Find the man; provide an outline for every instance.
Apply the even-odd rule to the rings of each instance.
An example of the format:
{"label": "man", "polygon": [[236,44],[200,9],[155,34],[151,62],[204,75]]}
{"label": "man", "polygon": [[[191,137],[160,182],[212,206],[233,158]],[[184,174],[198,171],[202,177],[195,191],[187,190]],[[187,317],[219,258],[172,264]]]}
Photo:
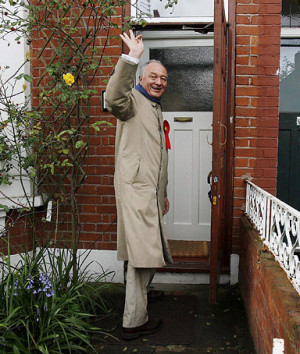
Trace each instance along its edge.
{"label": "man", "polygon": [[143,335],[153,333],[161,327],[162,320],[148,319],[147,306],[147,290],[154,276],[156,267],[161,267],[172,260],[164,229],[163,216],[169,209],[169,202],[166,195],[167,175],[167,153],[160,99],[167,86],[167,70],[159,61],[150,61],[143,69],[139,79],[139,86],[133,88],[139,60],[144,50],[142,36],[135,37],[132,31],[128,34],[121,35],[122,40],[129,47],[129,55],[122,55],[108,84],[106,92],[106,104],[110,112],[118,118],[117,125],[115,155],[115,177],[114,182],[118,217],[117,242],[119,260],[128,261],[125,304],[123,318],[122,335],[123,339],[133,339]]}

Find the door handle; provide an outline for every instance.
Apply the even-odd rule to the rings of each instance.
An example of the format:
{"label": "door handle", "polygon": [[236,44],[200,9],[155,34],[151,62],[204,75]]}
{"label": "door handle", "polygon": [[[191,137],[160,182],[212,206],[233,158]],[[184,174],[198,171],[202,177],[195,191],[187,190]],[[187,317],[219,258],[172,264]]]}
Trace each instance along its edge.
{"label": "door handle", "polygon": [[193,117],[174,117],[174,122],[193,122]]}

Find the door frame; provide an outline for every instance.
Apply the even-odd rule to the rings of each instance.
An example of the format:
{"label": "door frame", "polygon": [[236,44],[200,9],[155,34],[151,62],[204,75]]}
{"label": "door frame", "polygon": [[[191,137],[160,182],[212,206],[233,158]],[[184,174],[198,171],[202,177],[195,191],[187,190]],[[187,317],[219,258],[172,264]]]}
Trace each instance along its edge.
{"label": "door frame", "polygon": [[[225,131],[220,133],[220,125],[217,133],[213,125],[214,137],[214,143],[221,142],[225,142],[225,148],[224,158],[226,162],[223,179],[224,189],[223,187],[224,196],[222,204],[223,208],[221,212],[217,218],[212,214],[211,224],[215,223],[218,231],[217,244],[217,251],[214,257],[210,257],[210,284],[209,299],[210,303],[216,303],[217,286],[220,274],[222,259],[222,265],[229,266],[230,255],[232,247],[232,236],[233,224],[232,220],[233,214],[233,176],[234,160],[233,156],[234,148],[234,119],[235,111],[234,106],[235,84],[235,18],[236,6],[233,1],[229,1],[228,11],[227,34],[228,41],[226,49],[222,54],[227,60],[227,87],[223,94],[227,96],[224,101],[224,106],[225,124],[227,131],[227,137],[226,142],[224,139]],[[151,24],[146,30],[141,28],[140,26],[136,26],[136,30],[137,34],[143,33],[143,37],[148,40],[177,39],[196,39],[202,36],[202,38],[210,38],[215,40],[216,36],[221,29],[220,25],[225,18],[224,5],[223,0],[214,0],[214,31],[204,35],[200,35],[193,31],[187,31],[182,29],[177,31],[163,31],[164,27],[162,24],[158,29],[162,31],[151,30]],[[211,228],[212,236],[215,229]],[[214,155],[211,160],[214,162]]]}
{"label": "door frame", "polygon": [[[212,203],[210,263],[210,273],[209,302],[214,305],[217,301],[217,288],[219,283],[221,268],[224,263],[224,251],[230,252],[231,248],[228,248],[228,231],[232,232],[232,224],[229,224],[230,230],[225,230],[226,221],[225,216],[232,219],[232,183],[229,182],[232,181],[233,163],[229,166],[229,157],[228,152],[232,153],[233,141],[232,128],[233,116],[231,116],[233,108],[232,95],[233,92],[228,84],[228,78],[231,78],[230,84],[233,85],[231,69],[232,62],[228,62],[228,29],[229,27],[226,20],[223,0],[214,0],[214,30],[215,34],[214,49],[214,102],[213,106],[214,110],[213,125],[213,158],[212,181]],[[231,205],[231,210],[227,211],[230,207]],[[231,176],[228,175],[231,171]]]}
{"label": "door frame", "polygon": [[[183,47],[209,47],[213,48],[214,44],[213,33],[205,34],[205,35],[197,33],[193,31],[184,31],[168,31],[156,32],[142,31],[138,34],[143,34],[145,49],[144,53],[146,53],[152,48]],[[211,235],[210,231],[211,225],[211,217],[210,215],[209,220],[208,233],[206,238],[202,235],[199,241],[204,240],[203,241],[207,240],[210,241]],[[184,112],[170,112],[176,115],[185,116],[189,116],[196,112],[182,111]],[[209,115],[213,116],[213,110],[208,111],[198,111],[197,114],[201,115],[202,113],[206,117]],[[140,60],[141,65],[149,59],[145,54],[144,54]],[[207,186],[207,193],[209,190],[209,185],[206,183],[207,179],[207,173],[211,170],[211,166],[210,169],[206,174],[204,179]],[[210,127],[212,126],[212,120],[207,126],[207,130],[210,131]],[[207,141],[211,141],[213,139],[206,137]],[[205,196],[207,199],[207,204],[209,204],[209,200],[206,194]],[[195,238],[190,238],[191,241],[195,241]],[[211,214],[211,210],[209,210],[210,214]],[[176,239],[175,237],[170,239]],[[137,73],[138,78],[139,73]],[[205,223],[203,225],[205,228]]]}

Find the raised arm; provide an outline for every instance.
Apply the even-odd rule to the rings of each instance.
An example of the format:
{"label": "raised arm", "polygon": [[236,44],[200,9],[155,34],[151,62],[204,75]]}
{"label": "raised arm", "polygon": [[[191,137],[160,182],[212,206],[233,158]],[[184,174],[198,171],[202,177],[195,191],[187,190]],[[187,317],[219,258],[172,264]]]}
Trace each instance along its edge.
{"label": "raised arm", "polygon": [[[119,119],[124,121],[130,119],[135,113],[135,109],[132,103],[132,95],[131,91],[134,85],[135,77],[138,64],[134,61],[127,57],[120,60],[116,66],[114,72],[109,81],[106,91],[106,104],[109,111]],[[131,29],[128,34],[125,33],[120,36],[129,49],[129,56],[136,59],[140,58],[144,50],[144,45],[142,40],[142,36],[135,36]]]}

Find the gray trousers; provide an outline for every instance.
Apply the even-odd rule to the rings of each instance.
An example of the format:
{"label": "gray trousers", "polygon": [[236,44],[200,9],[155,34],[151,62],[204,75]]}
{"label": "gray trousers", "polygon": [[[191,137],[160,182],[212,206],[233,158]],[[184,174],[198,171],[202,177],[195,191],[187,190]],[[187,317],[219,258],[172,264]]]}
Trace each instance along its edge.
{"label": "gray trousers", "polygon": [[125,300],[125,305],[123,317],[123,327],[130,328],[141,326],[148,321],[147,302],[147,295],[148,289],[155,274],[156,268],[137,268],[133,267],[128,264],[127,269],[126,291]]}

